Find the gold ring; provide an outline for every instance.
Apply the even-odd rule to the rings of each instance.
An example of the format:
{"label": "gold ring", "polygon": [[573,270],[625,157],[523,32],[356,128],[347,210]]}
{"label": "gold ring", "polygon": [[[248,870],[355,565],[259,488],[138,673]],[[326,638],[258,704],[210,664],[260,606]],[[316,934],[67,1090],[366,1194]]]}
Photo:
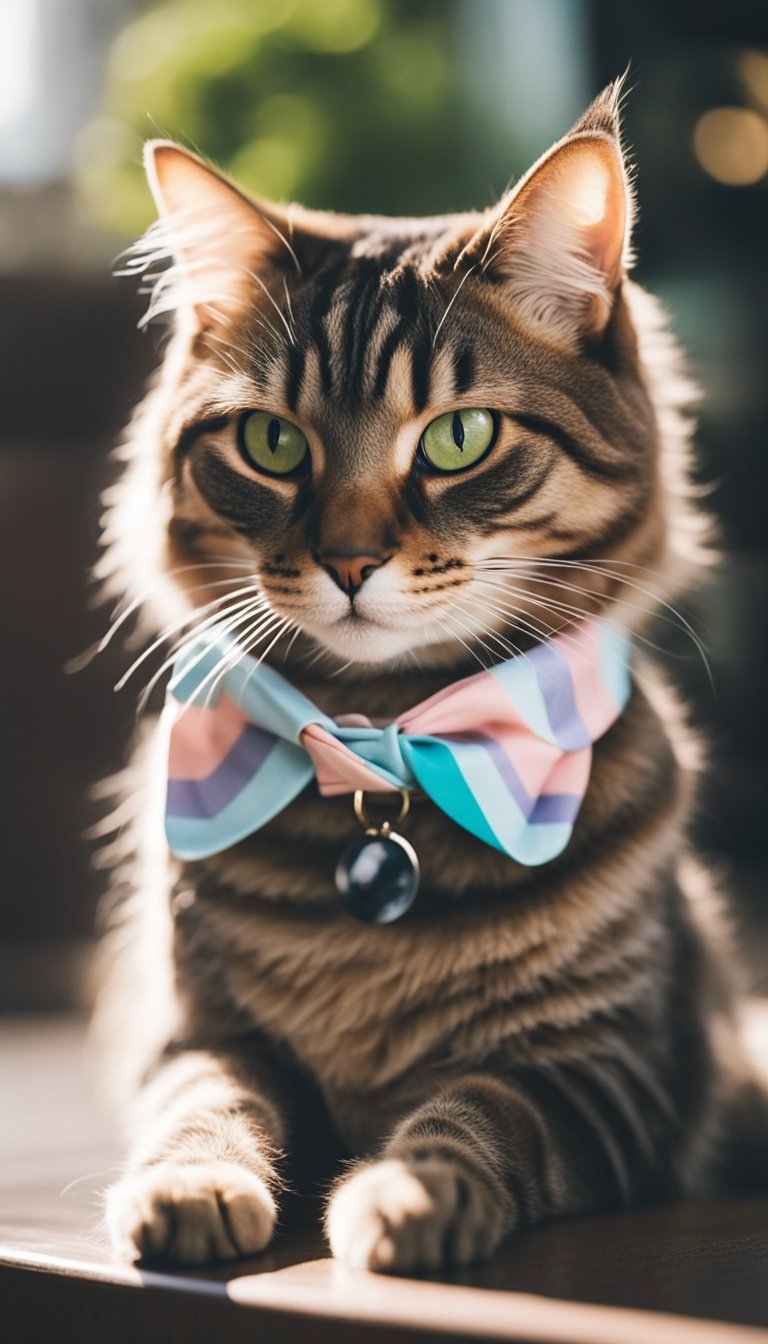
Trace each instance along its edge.
{"label": "gold ring", "polygon": [[[367,813],[365,805],[365,792],[357,789],[354,794],[354,809],[355,815],[362,825],[367,828],[375,825]],[[401,798],[401,804],[399,813],[393,821],[388,821],[380,824],[388,829],[393,825],[398,825],[407,815],[410,809],[410,791],[402,787],[399,791]]]}

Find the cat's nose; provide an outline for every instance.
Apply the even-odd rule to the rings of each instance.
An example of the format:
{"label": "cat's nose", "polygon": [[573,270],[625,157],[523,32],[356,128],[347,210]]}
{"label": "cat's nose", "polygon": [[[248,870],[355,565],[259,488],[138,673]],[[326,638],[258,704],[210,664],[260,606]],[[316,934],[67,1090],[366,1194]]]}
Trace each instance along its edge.
{"label": "cat's nose", "polygon": [[353,597],[373,571],[386,562],[386,557],[367,554],[321,554],[317,559],[340,589],[351,597]]}

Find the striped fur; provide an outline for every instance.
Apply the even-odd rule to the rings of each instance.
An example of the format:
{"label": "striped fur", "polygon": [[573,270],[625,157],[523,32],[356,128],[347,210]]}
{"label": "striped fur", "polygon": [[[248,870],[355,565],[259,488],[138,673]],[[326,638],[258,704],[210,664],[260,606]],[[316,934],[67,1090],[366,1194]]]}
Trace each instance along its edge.
{"label": "striped fur", "polygon": [[[290,1164],[319,1152],[321,1133],[354,1159],[330,1197],[327,1226],[333,1252],[352,1264],[404,1272],[487,1256],[507,1233],[547,1217],[706,1188],[718,1177],[750,1077],[737,1032],[737,979],[710,879],[686,852],[699,751],[670,692],[641,658],[628,708],[595,747],[592,778],[567,850],[542,868],[526,868],[460,829],[426,801],[415,801],[407,833],[422,859],[422,893],[407,920],[385,928],[356,925],[341,911],[331,879],[340,849],[359,833],[348,800],[305,792],[256,835],[209,859],[183,863],[169,856],[162,837],[162,761],[149,733],[122,788],[108,976],[98,1020],[123,1083],[135,1138],[124,1176],[107,1195],[113,1241],[129,1255],[193,1261],[258,1251],[268,1241]],[[385,723],[468,673],[605,611],[635,632],[701,563],[705,524],[691,507],[686,486],[689,389],[654,302],[628,280],[630,203],[613,88],[493,211],[427,220],[356,219],[251,203],[192,156],[161,143],[149,158],[161,222],[129,268],[148,271],[170,251],[149,312],[173,312],[175,335],[123,449],[127,469],[108,502],[101,578],[108,589],[136,599],[148,635],[205,637],[206,621],[227,620],[242,649],[270,657],[329,716],[357,708]],[[416,447],[427,423],[449,409],[476,406],[497,412],[498,440],[479,466],[450,477],[419,468]],[[237,450],[237,419],[254,407],[293,420],[308,439],[312,466],[291,480],[256,473]],[[351,599],[329,575],[326,556],[371,555],[383,561]]]}

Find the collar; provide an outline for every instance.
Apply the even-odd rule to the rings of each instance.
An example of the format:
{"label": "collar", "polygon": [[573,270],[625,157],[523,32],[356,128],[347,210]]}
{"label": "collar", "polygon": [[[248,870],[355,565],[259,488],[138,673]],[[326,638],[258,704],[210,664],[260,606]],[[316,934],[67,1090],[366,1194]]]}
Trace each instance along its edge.
{"label": "collar", "polygon": [[475,836],[524,865],[537,866],[561,854],[568,842],[589,781],[593,744],[610,728],[625,707],[631,691],[630,646],[625,634],[605,621],[586,621],[534,649],[450,685],[380,729],[359,712],[329,718],[275,669],[244,654],[222,632],[188,646],[175,664],[163,717],[168,735],[169,769],[165,831],[171,850],[181,859],[197,859],[221,852],[262,827],[292,802],[314,778],[321,795],[368,791],[389,792],[420,788],[447,816]]}

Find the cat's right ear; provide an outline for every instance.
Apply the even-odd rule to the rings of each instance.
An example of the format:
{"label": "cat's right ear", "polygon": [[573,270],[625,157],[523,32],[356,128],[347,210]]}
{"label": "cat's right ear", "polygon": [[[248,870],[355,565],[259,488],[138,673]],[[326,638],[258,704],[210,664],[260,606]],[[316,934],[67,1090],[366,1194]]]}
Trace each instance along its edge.
{"label": "cat's right ear", "polygon": [[250,199],[196,155],[170,141],[154,140],[145,145],[144,160],[149,185],[158,211],[158,222],[146,240],[156,259],[166,254],[172,261],[156,283],[147,319],[169,310],[198,327],[228,321],[250,300],[267,274],[300,269],[290,238],[290,220],[278,209]]}
{"label": "cat's right ear", "polygon": [[481,227],[457,239],[461,249],[453,262],[454,270],[472,271],[497,283],[506,297],[511,314],[532,332],[570,350],[582,339],[598,340],[608,322],[631,259],[632,194],[621,142],[620,109],[622,79],[605,88],[567,135],[542,156],[514,188],[484,216]]}

